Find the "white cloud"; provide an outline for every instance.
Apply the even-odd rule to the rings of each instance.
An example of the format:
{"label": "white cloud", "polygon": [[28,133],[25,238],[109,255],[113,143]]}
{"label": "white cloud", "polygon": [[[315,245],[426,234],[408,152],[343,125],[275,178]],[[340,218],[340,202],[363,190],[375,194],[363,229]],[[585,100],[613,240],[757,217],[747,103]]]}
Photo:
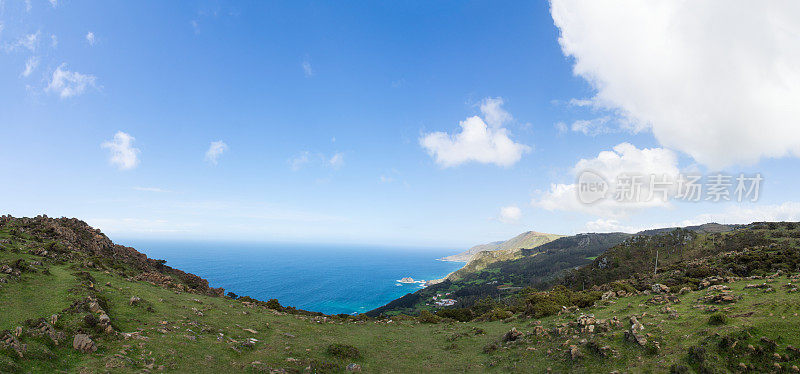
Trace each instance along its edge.
{"label": "white cloud", "polygon": [[25,3],[25,6],[26,12],[30,12],[32,9],[32,1],[30,0],[25,0],[24,5]]}
{"label": "white cloud", "polygon": [[211,142],[209,147],[205,155],[205,161],[211,164],[217,165],[218,159],[228,148],[227,144],[220,140],[221,141],[217,141]]}
{"label": "white cloud", "polygon": [[333,169],[339,169],[344,165],[345,161],[343,152],[337,152],[329,157],[321,153],[312,153],[308,151],[304,151],[289,159],[288,161],[293,171],[297,171],[309,164],[321,165]]}
{"label": "white cloud", "polygon": [[58,43],[58,39],[56,35],[55,34],[51,34],[51,47],[57,47]]}
{"label": "white cloud", "polygon": [[117,167],[121,170],[126,170],[134,168],[140,163],[138,157],[140,150],[133,147],[134,137],[122,131],[118,131],[114,136],[113,140],[102,143],[102,147],[110,150],[110,157],[109,162]]}
{"label": "white cloud", "polygon": [[562,122],[557,122],[554,126],[558,133],[561,134],[566,133],[569,129],[569,128],[566,123]]}
{"label": "white cloud", "polygon": [[292,170],[297,171],[301,169],[305,165],[310,162],[310,154],[307,150],[288,160]]}
{"label": "white cloud", "polygon": [[762,205],[746,206],[736,205],[732,206],[720,213],[708,213],[700,215],[692,219],[680,223],[680,226],[694,225],[711,222],[731,224],[740,223],[749,223],[759,221],[800,221],[800,202],[794,202],[790,201],[777,205]]}
{"label": "white cloud", "polygon": [[314,71],[308,59],[306,59],[302,62],[302,66],[304,73],[305,77],[309,78],[310,77],[314,76]]}
{"label": "white cloud", "polygon": [[338,169],[344,165],[344,154],[340,152],[333,154],[333,156],[327,161],[331,168]]}
{"label": "white cloud", "polygon": [[[658,181],[663,175],[672,180],[680,173],[678,166],[677,154],[667,149],[659,148],[651,148],[639,149],[628,143],[622,143],[614,147],[612,151],[602,151],[594,159],[581,159],[572,169],[573,178],[577,179],[586,171],[601,176],[609,186],[609,191],[615,191],[617,177],[623,175],[635,175],[646,176],[655,175]],[[623,217],[642,208],[669,206],[669,202],[663,200],[664,193],[653,190],[653,199],[647,199],[650,193],[649,179],[641,181],[642,185],[639,193],[642,199],[634,201],[618,201],[613,198],[608,198],[589,204],[583,203],[578,197],[577,184],[552,184],[550,190],[542,194],[542,196],[532,201],[532,205],[551,211],[569,211],[586,213],[606,217]],[[666,191],[667,198],[674,196],[675,192],[674,187]]]}
{"label": "white cloud", "polygon": [[571,126],[571,130],[575,132],[580,132],[585,135],[592,136],[600,135],[614,131],[608,126],[609,117],[601,117],[589,120],[580,120],[573,122]]}
{"label": "white cloud", "polygon": [[87,88],[92,87],[96,87],[96,77],[92,75],[77,73],[65,69],[66,64],[62,64],[53,72],[51,80],[46,88],[46,92],[55,92],[62,98],[67,98],[84,93]]}
{"label": "white cloud", "polygon": [[27,34],[22,36],[15,42],[10,44],[6,44],[4,48],[8,52],[18,49],[23,48],[27,49],[32,52],[35,52],[38,46],[40,38],[41,32],[40,30],[35,33]]}
{"label": "white cloud", "polygon": [[701,163],[716,168],[738,163],[751,163],[765,157],[800,156],[800,50],[800,1],[756,2],[740,0],[692,1],[648,1],[551,0],[551,14],[560,32],[559,40],[564,54],[574,58],[574,73],[586,79],[597,91],[592,100],[595,107],[609,109],[640,130],[649,128],[663,146],[685,152]]}
{"label": "white cloud", "polygon": [[501,208],[499,213],[498,220],[504,223],[513,224],[518,223],[522,216],[522,213],[520,208],[516,206],[507,206]]}
{"label": "white cloud", "polygon": [[585,230],[589,232],[621,232],[634,233],[649,229],[692,226],[709,223],[732,224],[747,224],[760,221],[800,221],[800,202],[789,201],[781,204],[744,206],[738,205],[728,206],[725,210],[715,213],[704,213],[684,221],[645,225],[636,225],[623,223],[616,219],[598,219],[586,223]]}
{"label": "white cloud", "polygon": [[90,31],[86,34],[85,38],[90,45],[93,46],[94,46],[96,40],[95,37],[94,33]]}
{"label": "white cloud", "polygon": [[24,71],[21,74],[22,77],[28,77],[37,67],[39,63],[39,59],[33,56],[28,58],[26,62]]}
{"label": "white cloud", "polygon": [[486,123],[490,126],[495,127],[499,127],[513,119],[513,117],[501,107],[504,103],[502,98],[487,98],[480,104],[480,110]]}
{"label": "white cloud", "polygon": [[483,117],[477,116],[470,117],[460,122],[461,132],[451,135],[444,132],[435,132],[423,135],[418,141],[436,161],[442,167],[452,167],[468,162],[475,162],[509,167],[519,161],[524,153],[529,152],[531,148],[525,144],[516,143],[510,139],[508,130],[502,127],[504,123],[512,119],[511,115],[502,109],[503,99],[486,98],[481,105],[480,109]]}
{"label": "white cloud", "polygon": [[600,218],[596,220],[588,222],[585,226],[586,232],[616,232],[635,233],[643,230],[642,228],[621,224],[619,220],[613,219],[606,219]]}
{"label": "white cloud", "polygon": [[53,8],[57,7],[58,4],[58,0],[49,0],[50,3]]}

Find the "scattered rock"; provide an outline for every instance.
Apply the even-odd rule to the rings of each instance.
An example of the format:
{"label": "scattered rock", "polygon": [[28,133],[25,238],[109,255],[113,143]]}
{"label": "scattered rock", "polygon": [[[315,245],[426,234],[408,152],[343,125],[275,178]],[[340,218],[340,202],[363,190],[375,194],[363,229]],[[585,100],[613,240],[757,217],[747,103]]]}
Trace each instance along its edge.
{"label": "scattered rock", "polygon": [[583,357],[583,355],[580,350],[576,345],[570,345],[569,355],[572,360],[577,360]]}
{"label": "scattered rock", "polygon": [[635,343],[642,347],[646,345],[647,344],[647,340],[643,335],[639,333],[634,330],[630,330],[625,332],[625,340],[626,340],[630,342]]}
{"label": "scattered rock", "polygon": [[93,340],[86,334],[76,334],[73,340],[73,348],[83,353],[89,353],[97,351],[97,347]]}
{"label": "scattered rock", "polygon": [[515,341],[522,337],[523,333],[518,331],[515,327],[512,327],[512,329],[503,335],[502,340],[504,342],[508,342]]}
{"label": "scattered rock", "polygon": [[350,363],[346,368],[347,371],[354,372],[361,372],[362,367],[361,366],[361,365],[354,363]]}
{"label": "scattered rock", "polygon": [[258,334],[258,331],[257,331],[253,329],[248,328],[246,329],[242,329],[246,332],[248,332],[254,334]]}
{"label": "scattered rock", "polygon": [[132,296],[129,302],[131,306],[137,305],[141,300],[142,299],[136,296]]}
{"label": "scattered rock", "polygon": [[651,289],[653,293],[660,294],[665,294],[670,292],[670,290],[668,286],[662,284],[656,283],[651,286]]}
{"label": "scattered rock", "polygon": [[23,334],[23,328],[20,326],[16,327],[16,328],[14,332],[14,336],[19,337]]}
{"label": "scattered rock", "polygon": [[23,358],[24,354],[27,350],[27,345],[22,343],[14,336],[10,334],[6,334],[0,341],[0,347],[10,348],[14,350],[20,358]]}

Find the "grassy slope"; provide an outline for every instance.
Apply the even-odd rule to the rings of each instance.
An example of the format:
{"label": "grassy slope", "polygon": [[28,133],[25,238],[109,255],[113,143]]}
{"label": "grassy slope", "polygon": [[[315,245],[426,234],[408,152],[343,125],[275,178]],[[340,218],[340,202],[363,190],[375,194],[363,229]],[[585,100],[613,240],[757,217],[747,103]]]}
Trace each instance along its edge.
{"label": "grassy slope", "polygon": [[[549,330],[558,324],[574,321],[580,312],[544,318],[539,321],[514,317],[504,322],[486,322],[421,324],[411,319],[359,322],[352,319],[329,318],[319,323],[311,317],[284,314],[261,307],[249,307],[240,301],[178,292],[142,282],[129,281],[116,275],[70,263],[56,263],[39,257],[1,250],[0,262],[8,263],[19,258],[46,262],[33,273],[24,273],[19,281],[2,284],[0,291],[0,330],[10,330],[17,326],[25,326],[25,320],[61,313],[55,328],[69,333],[67,340],[56,346],[48,340],[26,334],[20,339],[29,346],[25,358],[19,359],[9,350],[0,350],[0,371],[43,372],[62,370],[69,372],[138,372],[147,367],[177,372],[260,371],[269,368],[303,369],[311,364],[317,367],[327,365],[340,372],[350,362],[360,363],[366,372],[542,372],[548,367],[557,372],[607,372],[615,369],[626,372],[663,372],[676,363],[700,369],[687,353],[690,346],[702,346],[706,351],[704,365],[730,371],[740,362],[770,366],[775,362],[770,353],[752,353],[744,347],[751,343],[756,350],[765,345],[758,340],[763,336],[778,342],[777,354],[789,354],[790,362],[779,362],[784,367],[800,364],[800,360],[785,349],[789,345],[800,346],[800,335],[795,332],[800,319],[800,293],[787,293],[783,286],[790,280],[782,276],[771,284],[777,292],[767,293],[759,289],[744,289],[745,284],[763,281],[741,281],[730,284],[734,294],[743,296],[742,300],[725,308],[728,315],[754,313],[748,316],[733,317],[727,326],[708,325],[708,314],[695,307],[706,290],[696,291],[680,296],[680,303],[668,305],[679,313],[677,319],[668,319],[661,305],[649,305],[645,295],[617,299],[581,312],[594,314],[598,318],[638,316],[651,340],[660,342],[661,351],[657,354],[623,340],[623,332],[629,325],[604,334],[588,334],[572,331],[562,336],[540,337],[530,334],[516,343],[500,344],[499,349],[484,354],[484,349],[512,327],[528,333],[540,322]],[[116,330],[124,332],[140,331],[142,338],[130,338],[92,333],[100,348],[93,354],[79,354],[71,348],[72,334],[83,327],[82,316],[88,312],[64,313],[65,306],[91,293],[106,300],[106,309]],[[363,357],[358,359],[339,359],[324,352],[330,343],[344,343],[358,347]],[[618,351],[615,357],[601,358],[579,343],[582,339],[592,340]],[[718,344],[722,336],[741,332],[749,334],[733,351],[723,351]],[[88,271],[95,280],[93,290],[74,274],[78,271]],[[584,357],[575,361],[567,357],[568,346],[576,344]],[[259,339],[254,348],[244,348],[230,340],[242,341],[250,336]],[[132,295],[144,300],[134,307],[127,303]],[[475,334],[474,328],[482,329],[484,334]],[[255,329],[257,334],[248,333],[245,328]]]}
{"label": "grassy slope", "polygon": [[[150,284],[126,281],[100,272],[92,273],[99,283],[112,282],[110,286],[99,286],[99,291],[108,299],[110,316],[120,331],[130,332],[140,330],[147,340],[101,337],[100,348],[95,354],[81,355],[66,347],[29,347],[29,358],[16,361],[23,371],[47,372],[52,369],[101,371],[110,368],[120,372],[139,371],[148,364],[163,365],[167,371],[201,371],[210,372],[268,367],[304,368],[313,360],[329,362],[341,367],[351,362],[361,363],[366,371],[403,372],[482,371],[487,370],[526,372],[550,367],[555,370],[590,371],[636,367],[638,371],[665,371],[671,364],[685,360],[687,346],[699,344],[713,335],[749,329],[755,345],[761,336],[779,340],[782,347],[787,344],[800,345],[800,335],[786,333],[799,324],[800,298],[797,293],[787,294],[782,289],[774,294],[766,294],[759,290],[742,290],[746,281],[733,284],[733,288],[745,296],[744,300],[731,306],[730,314],[757,311],[753,316],[734,318],[730,325],[720,327],[708,326],[706,315],[693,307],[694,301],[705,292],[694,292],[681,297],[682,303],[672,306],[681,317],[671,321],[658,311],[662,307],[646,305],[644,295],[617,300],[615,304],[590,310],[598,318],[648,314],[640,319],[661,344],[661,355],[649,355],[642,348],[623,342],[621,329],[596,340],[620,352],[618,358],[605,359],[589,354],[576,365],[567,357],[562,344],[568,340],[574,345],[582,337],[592,336],[539,338],[502,348],[490,354],[483,353],[483,348],[513,326],[523,331],[532,331],[532,320],[517,320],[512,322],[421,324],[414,322],[316,323],[309,318],[278,314],[268,309],[250,308],[230,299],[176,293]],[[324,353],[329,343],[347,343],[359,348],[364,359],[344,360],[333,358]],[[241,340],[252,336],[260,340],[252,350],[234,351],[227,338]],[[40,287],[11,286],[2,288],[3,297],[29,291],[46,291]],[[127,302],[132,294],[141,297],[152,305],[154,312],[145,312],[141,306],[130,306]],[[1,330],[23,324],[22,318],[3,314]],[[576,319],[574,314],[542,319],[546,327]],[[60,305],[52,303],[35,310],[45,316],[60,312]],[[472,327],[484,328],[486,335],[474,335]],[[204,316],[197,316],[191,308],[202,309]],[[258,334],[245,333],[244,328],[256,329]],[[467,336],[450,341],[459,332]],[[300,362],[286,362],[288,357],[297,358]],[[162,327],[169,329],[167,333],[157,332]],[[216,340],[220,333],[224,334],[224,340]],[[787,283],[784,278],[775,284]]]}

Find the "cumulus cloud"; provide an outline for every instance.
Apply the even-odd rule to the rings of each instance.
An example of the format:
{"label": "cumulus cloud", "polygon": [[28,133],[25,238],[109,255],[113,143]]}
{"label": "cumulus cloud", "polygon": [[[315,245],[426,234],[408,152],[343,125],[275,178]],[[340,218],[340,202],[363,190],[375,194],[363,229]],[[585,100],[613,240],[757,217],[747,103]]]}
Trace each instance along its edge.
{"label": "cumulus cloud", "polygon": [[51,80],[45,90],[48,92],[57,93],[62,99],[79,95],[85,92],[87,88],[96,87],[96,76],[66,70],[66,64],[62,64],[53,72]]}
{"label": "cumulus cloud", "polygon": [[480,106],[482,116],[472,116],[460,122],[461,132],[451,135],[444,132],[435,132],[423,135],[419,141],[421,145],[435,160],[442,167],[453,167],[469,162],[475,162],[487,164],[494,164],[506,167],[513,165],[520,160],[523,154],[530,151],[530,147],[520,143],[515,143],[509,136],[508,130],[501,126],[512,119],[511,115],[502,108],[503,102],[501,98],[489,98],[484,100]]}
{"label": "cumulus cloud", "polygon": [[217,141],[211,142],[209,147],[205,154],[205,161],[213,165],[217,165],[218,159],[228,148],[227,144],[220,140],[221,141]]}
{"label": "cumulus cloud", "polygon": [[607,183],[609,193],[617,191],[617,181],[619,176],[640,176],[641,187],[638,191],[639,199],[617,199],[612,196],[596,201],[582,201],[579,197],[577,183],[563,184],[552,184],[549,190],[533,200],[532,205],[551,211],[565,211],[580,212],[604,217],[620,218],[640,209],[650,207],[663,207],[669,205],[669,198],[675,196],[675,183],[664,189],[650,189],[649,176],[655,176],[655,182],[662,182],[665,178],[672,183],[680,172],[677,156],[673,151],[661,148],[648,148],[640,149],[628,143],[621,143],[609,151],[600,152],[594,159],[582,159],[572,168],[572,176],[577,180],[587,175]]}
{"label": "cumulus cloud", "polygon": [[25,68],[23,72],[21,74],[22,77],[27,77],[37,68],[39,63],[39,59],[36,57],[32,56],[26,61]]}
{"label": "cumulus cloud", "polygon": [[518,223],[521,218],[522,214],[521,209],[516,206],[507,206],[501,208],[499,213],[498,220],[504,223],[513,224]]}
{"label": "cumulus cloud", "polygon": [[95,37],[94,33],[90,31],[86,34],[85,38],[90,45],[93,46],[94,46],[96,40]]}
{"label": "cumulus cloud", "polygon": [[593,106],[610,110],[638,130],[649,129],[663,146],[685,152],[701,163],[714,168],[740,163],[753,163],[764,157],[800,156],[800,50],[800,2],[755,2],[742,0],[682,1],[654,1],[644,0],[620,2],[589,0],[551,0],[551,15],[560,32],[559,42],[565,55],[574,58],[574,73],[588,81],[597,91],[592,100]]}
{"label": "cumulus cloud", "polygon": [[140,150],[133,147],[134,137],[122,131],[118,131],[114,136],[113,140],[102,143],[101,147],[110,150],[110,157],[109,162],[117,167],[121,170],[127,170],[135,168],[139,163],[138,157]]}

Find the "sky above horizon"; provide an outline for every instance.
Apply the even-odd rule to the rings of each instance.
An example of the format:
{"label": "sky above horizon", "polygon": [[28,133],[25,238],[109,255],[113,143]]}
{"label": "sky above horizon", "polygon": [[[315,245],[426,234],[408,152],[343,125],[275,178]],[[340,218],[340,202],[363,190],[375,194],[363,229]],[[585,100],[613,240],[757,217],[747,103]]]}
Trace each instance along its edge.
{"label": "sky above horizon", "polygon": [[[561,234],[642,229],[709,222],[732,223],[800,219],[800,199],[796,195],[800,148],[800,4],[792,2],[697,2],[511,1],[378,2],[372,3],[186,1],[87,2],[64,0],[0,1],[0,176],[0,214],[79,217],[116,239],[224,240],[379,244],[458,248],[509,238],[528,230]],[[579,195],[588,169],[613,192],[623,186],[619,175],[666,176],[676,182],[661,190],[645,183],[641,193],[663,198],[629,200]],[[686,200],[677,181],[684,175],[699,175],[707,192],[715,175],[730,176],[729,195]],[[737,176],[764,179],[740,201],[736,198]]]}

